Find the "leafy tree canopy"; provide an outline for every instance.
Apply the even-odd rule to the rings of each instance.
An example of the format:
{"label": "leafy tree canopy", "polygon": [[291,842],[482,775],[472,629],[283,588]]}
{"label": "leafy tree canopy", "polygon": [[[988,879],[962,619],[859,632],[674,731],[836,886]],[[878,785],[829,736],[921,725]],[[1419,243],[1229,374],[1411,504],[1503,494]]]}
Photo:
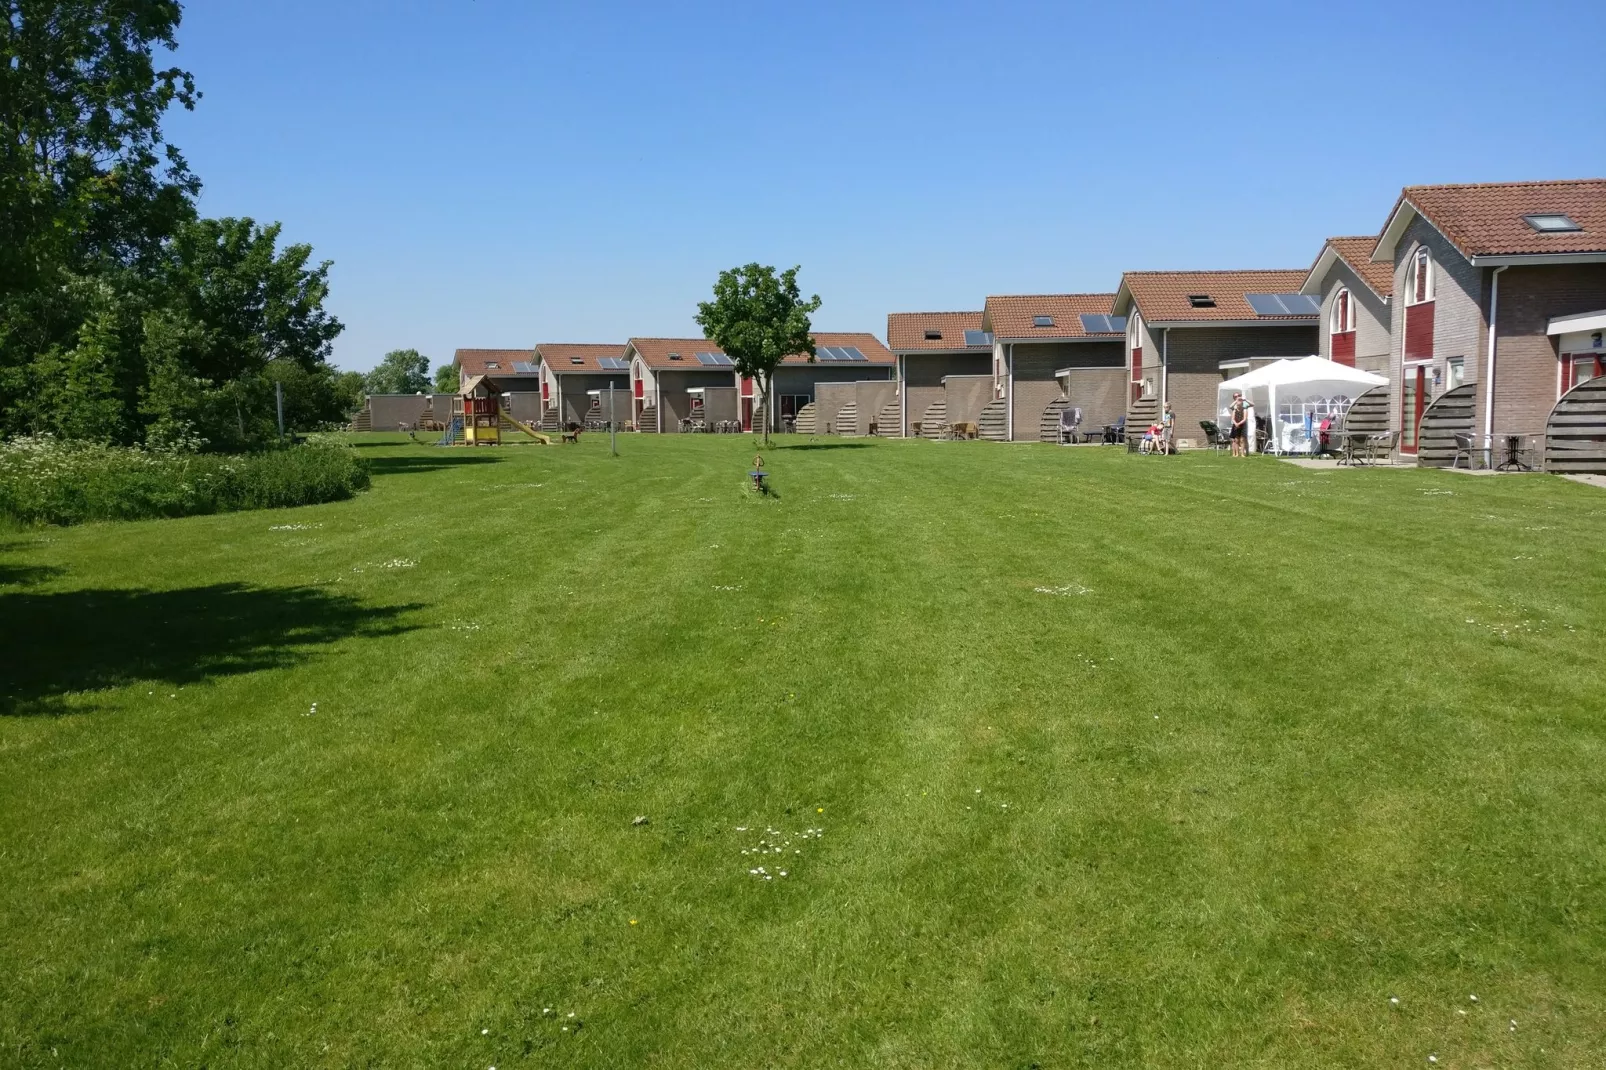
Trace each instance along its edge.
{"label": "leafy tree canopy", "polygon": [[149,441],[224,449],[254,448],[274,438],[274,383],[284,386],[288,418],[298,429],[335,421],[344,414],[327,354],[342,325],[324,310],[329,263],[314,265],[307,245],[279,246],[279,225],[260,227],[249,219],[198,219],[192,201],[201,186],[176,148],[164,141],[160,120],[173,104],[192,109],[199,96],[187,71],[160,67],[158,56],[175,48],[181,9],[177,0],[0,0],[0,308],[0,434],[26,430],[119,443]]}
{"label": "leafy tree canopy", "polygon": [[431,385],[429,377],[430,365],[429,359],[414,349],[392,350],[386,354],[379,364],[365,377],[368,393],[411,394],[428,391]]}
{"label": "leafy tree canopy", "polygon": [[181,10],[177,0],[0,0],[0,179],[0,295],[29,286],[59,268],[80,269],[102,258],[127,265],[153,254],[178,222],[193,215],[191,200],[200,187],[178,150],[165,142],[159,121],[175,102],[190,110],[199,97],[190,74],[177,68],[157,69],[156,52],[174,49]]}
{"label": "leafy tree canopy", "polygon": [[815,354],[810,317],[822,304],[817,294],[804,301],[797,284],[797,265],[778,274],[773,267],[752,263],[721,272],[715,284],[713,300],[699,303],[696,321],[707,335],[731,359],[740,375],[757,380],[764,400],[766,442],[769,430],[774,370],[786,356],[805,354],[812,363]]}
{"label": "leafy tree canopy", "polygon": [[437,368],[435,372],[435,393],[452,394],[456,393],[461,389],[460,378],[460,370],[456,364],[446,364]]}

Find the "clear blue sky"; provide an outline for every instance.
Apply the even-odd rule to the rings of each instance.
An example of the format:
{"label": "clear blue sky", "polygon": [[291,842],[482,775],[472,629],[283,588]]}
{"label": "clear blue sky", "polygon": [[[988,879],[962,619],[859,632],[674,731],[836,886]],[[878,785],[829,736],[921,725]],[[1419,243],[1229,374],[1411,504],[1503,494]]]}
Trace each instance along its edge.
{"label": "clear blue sky", "polygon": [[166,126],[204,181],[203,212],[284,221],[286,235],[334,262],[331,307],[348,327],[335,349],[341,367],[367,369],[389,348],[416,347],[441,364],[459,346],[509,347],[695,333],[691,315],[721,268],[751,261],[802,266],[805,289],[823,296],[817,327],[884,333],[887,311],[978,308],[988,293],[1114,290],[1123,269],[1305,267],[1327,235],[1375,232],[1403,184],[1606,175],[1606,101],[1599,52],[1606,39],[1606,2],[1257,4],[803,3],[531,3],[514,0],[217,0],[187,6],[176,62],[194,72],[205,100]]}

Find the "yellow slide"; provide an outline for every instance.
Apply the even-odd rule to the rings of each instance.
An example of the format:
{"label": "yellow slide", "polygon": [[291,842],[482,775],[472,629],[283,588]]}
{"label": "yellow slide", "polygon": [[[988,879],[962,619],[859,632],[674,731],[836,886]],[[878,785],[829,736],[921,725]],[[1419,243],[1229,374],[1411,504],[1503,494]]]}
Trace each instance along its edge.
{"label": "yellow slide", "polygon": [[551,441],[549,436],[536,430],[533,426],[512,416],[504,411],[501,415],[503,421],[514,429],[519,431],[535,440],[541,444],[549,446]]}

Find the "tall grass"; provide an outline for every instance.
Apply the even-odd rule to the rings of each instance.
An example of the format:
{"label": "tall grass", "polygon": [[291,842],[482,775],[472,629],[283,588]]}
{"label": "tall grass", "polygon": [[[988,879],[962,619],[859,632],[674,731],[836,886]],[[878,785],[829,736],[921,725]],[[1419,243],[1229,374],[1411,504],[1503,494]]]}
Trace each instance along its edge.
{"label": "tall grass", "polygon": [[63,441],[44,436],[20,438],[0,444],[0,515],[18,523],[67,525],[97,520],[129,520],[296,506],[346,499],[369,486],[368,469],[352,451],[332,442],[319,441],[270,452],[234,456],[166,452]]}

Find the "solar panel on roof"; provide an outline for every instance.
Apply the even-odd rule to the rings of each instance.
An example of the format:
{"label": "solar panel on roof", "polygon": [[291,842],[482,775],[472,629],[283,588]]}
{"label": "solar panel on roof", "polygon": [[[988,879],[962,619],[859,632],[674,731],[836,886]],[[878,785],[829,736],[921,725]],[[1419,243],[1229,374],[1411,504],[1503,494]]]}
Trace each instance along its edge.
{"label": "solar panel on roof", "polygon": [[825,346],[817,346],[815,355],[817,360],[822,361],[837,361],[843,359],[839,354],[835,347]]}
{"label": "solar panel on roof", "polygon": [[728,355],[721,353],[712,353],[705,352],[695,354],[700,363],[707,366],[717,366],[724,367],[733,365],[733,360]]}
{"label": "solar panel on roof", "polygon": [[537,374],[537,369],[536,365],[530,362],[519,361],[514,363],[514,370],[516,374]]}
{"label": "solar panel on roof", "polygon": [[1087,333],[1113,333],[1116,329],[1112,325],[1110,316],[1103,314],[1081,314],[1080,319],[1083,331]]}
{"label": "solar panel on roof", "polygon": [[966,346],[991,346],[993,342],[993,335],[985,330],[964,330],[964,342]]}
{"label": "solar panel on roof", "polygon": [[1319,304],[1315,298],[1308,295],[1293,293],[1281,294],[1246,294],[1245,297],[1258,316],[1313,315],[1319,313]]}
{"label": "solar panel on roof", "polygon": [[838,351],[841,355],[841,359],[852,361],[867,361],[868,358],[857,347],[838,347]]}
{"label": "solar panel on roof", "polygon": [[598,362],[600,367],[606,370],[628,370],[628,363],[622,358],[616,357],[602,357]]}

